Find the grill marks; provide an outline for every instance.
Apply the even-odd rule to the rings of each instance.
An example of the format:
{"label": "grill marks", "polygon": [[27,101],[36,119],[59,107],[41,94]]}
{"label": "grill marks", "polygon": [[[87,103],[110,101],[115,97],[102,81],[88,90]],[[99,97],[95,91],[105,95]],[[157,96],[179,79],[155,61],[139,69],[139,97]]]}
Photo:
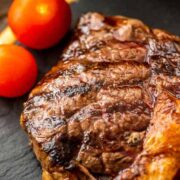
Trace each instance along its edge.
{"label": "grill marks", "polygon": [[[108,99],[108,97],[107,96],[107,100],[102,99],[83,108],[78,112],[72,116],[71,117],[68,121],[69,122],[79,121],[81,123],[82,120],[82,126],[83,131],[85,131],[87,126],[83,126],[86,124],[83,124],[85,120],[89,120],[87,122],[92,121],[93,123],[93,118],[94,116],[94,121],[100,117],[105,120],[107,117],[107,122],[109,121],[111,124],[114,120],[114,123],[114,124],[119,126],[119,130],[125,130],[123,129],[132,130],[137,130],[141,131],[144,127],[145,128],[148,122],[150,113],[150,108],[145,102],[141,103],[140,104],[140,99],[137,99],[133,102],[129,103],[119,96],[120,97],[115,97],[112,99]],[[133,117],[136,117],[137,122],[133,122],[136,123],[129,126],[127,123],[131,123],[127,121],[126,123],[119,122],[120,123],[115,122],[116,121],[121,121],[126,120],[125,118],[129,119],[129,121],[134,121]],[[145,117],[145,121],[147,120],[145,127],[142,123],[142,127],[136,127],[136,125],[134,124],[138,123],[138,119],[143,121],[142,117]],[[128,116],[123,117],[122,115],[124,113]],[[74,131],[76,131],[75,128]]]}
{"label": "grill marks", "polygon": [[[83,63],[82,63],[78,61],[71,61],[66,64],[65,63],[66,70],[58,70],[54,73],[52,73],[50,77],[45,78],[42,82],[44,86],[41,88],[37,87],[33,92],[33,95],[37,95],[38,93],[45,92],[57,91],[60,89],[64,89],[68,87],[69,86],[74,87],[79,86],[83,83],[90,85],[94,85],[100,83],[101,83],[105,86],[111,85],[132,84],[135,82],[142,81],[150,76],[150,70],[147,64],[143,63],[134,62],[130,62],[110,63],[106,62],[92,63],[84,61]],[[72,72],[72,68],[74,67],[73,74]],[[40,87],[42,84],[39,84]]]}
{"label": "grill marks", "polygon": [[[68,95],[72,95],[72,93],[67,92],[66,96],[61,96],[60,97],[61,93],[53,94],[48,94],[36,96],[27,102],[26,105],[25,112],[26,118],[31,119],[31,120],[27,122],[26,127],[27,125],[29,131],[35,135],[39,135],[40,138],[45,135],[49,137],[50,135],[55,134],[57,128],[58,132],[59,124],[59,118],[60,120],[64,119],[66,123],[68,117],[73,120],[78,119],[85,118],[84,116],[80,117],[81,113],[84,109],[76,114],[74,113],[85,106],[92,103],[96,102],[98,103],[94,105],[102,104],[100,105],[103,106],[103,104],[107,104],[111,105],[112,104],[117,103],[117,101],[123,101],[126,103],[136,102],[138,100],[143,98],[148,104],[148,98],[142,90],[141,88],[137,87],[123,87],[119,88],[115,87],[109,88],[101,88],[101,84],[97,84],[92,86],[87,89],[86,88],[80,93],[83,93],[72,97],[68,97]],[[45,125],[47,124],[42,122],[45,120],[55,116],[60,117],[55,119],[56,121],[57,127],[54,126],[54,124]],[[84,90],[89,90],[92,89],[88,93]],[[88,116],[88,112],[84,114]],[[85,111],[90,110],[85,108]],[[121,107],[125,109],[124,105]],[[108,109],[112,111],[114,109]],[[119,109],[115,105],[116,108]]]}
{"label": "grill marks", "polygon": [[132,42],[123,42],[123,43],[116,40],[112,40],[110,41],[104,42],[100,43],[100,42],[89,50],[84,51],[84,53],[80,54],[74,53],[76,54],[71,57],[68,58],[71,59],[79,59],[81,60],[86,59],[87,61],[94,62],[114,62],[127,61],[131,61],[144,62],[146,55],[147,54],[146,49],[143,44]]}
{"label": "grill marks", "polygon": [[[51,146],[46,145],[54,141],[51,140],[45,143],[46,151],[50,152],[51,157],[54,159],[57,164],[62,165],[68,168],[73,161],[78,161],[85,165],[87,160],[96,160],[93,164],[87,165],[90,170],[96,173],[104,172],[108,174],[114,172],[113,167],[109,165],[107,170],[103,168],[102,163],[106,163],[103,161],[110,161],[112,162],[119,161],[117,170],[119,167],[123,167],[130,164],[138,152],[141,150],[142,142],[144,135],[142,135],[141,131],[144,131],[147,127],[149,123],[151,110],[150,109],[145,102],[142,102],[144,95],[140,87],[133,88],[124,87],[118,91],[117,89],[113,90],[114,89],[109,90],[113,94],[110,98],[108,94],[99,91],[97,102],[92,103],[86,106],[72,116],[66,120],[66,126],[63,130],[59,131],[58,136],[62,140],[56,140],[57,145],[56,144]],[[139,139],[136,139],[136,142],[131,140],[130,141],[130,137],[136,132]],[[111,159],[108,159],[107,154],[113,154],[112,151],[117,152],[115,157]],[[66,151],[65,151],[66,155],[62,154],[63,149],[66,149],[68,147],[70,148]],[[129,92],[130,98],[125,97],[124,95]],[[53,149],[58,146],[57,150]],[[119,96],[115,95],[115,94],[119,93]],[[63,145],[62,142],[67,142]],[[106,89],[101,91],[107,91]],[[128,151],[129,155],[126,155]],[[54,136],[53,138],[58,138]],[[73,142],[73,147],[71,146]]]}
{"label": "grill marks", "polygon": [[[144,62],[146,54],[146,49],[140,46],[134,46],[133,43],[124,43],[128,46],[126,47],[122,47],[120,48],[117,46],[121,44],[119,42],[119,44],[112,46],[108,46],[89,54],[87,54],[86,57],[87,60],[93,62],[114,62],[127,61],[131,61]],[[81,59],[83,59],[85,56],[85,55],[83,55],[78,57]]]}
{"label": "grill marks", "polygon": [[[148,77],[149,73],[150,73],[148,67],[145,65],[134,62],[134,63],[125,62],[123,63],[97,63],[88,70],[79,74],[72,74],[62,73],[58,78],[54,80],[54,83],[48,83],[43,86],[40,90],[34,90],[34,95],[25,105],[25,113],[28,119],[36,120],[37,122],[41,119],[49,118],[49,116],[59,116],[64,119],[70,116],[79,109],[86,105],[95,101],[102,96],[103,98],[103,93],[107,93],[112,94],[111,89],[102,91],[107,87],[114,87],[114,94],[115,92],[118,96],[119,90],[115,90],[115,88],[122,84],[126,84],[128,82],[129,85]],[[35,128],[37,126],[39,131],[40,126],[38,122],[37,125],[32,124]],[[101,89],[100,93],[96,93]],[[133,96],[137,96],[136,94]],[[46,113],[43,112],[46,111]]]}
{"label": "grill marks", "polygon": [[[66,118],[67,118],[76,111],[87,104],[90,103],[95,100],[96,96],[95,97],[95,92],[97,91],[100,86],[97,85],[93,86],[88,86],[86,85],[82,86],[78,86],[77,88],[73,88],[69,87],[63,91],[60,91],[51,93],[39,94],[40,95],[34,97],[30,100],[27,102],[25,110],[27,118],[32,119],[26,123],[31,123],[31,127],[29,124],[26,124],[30,132],[31,130],[35,135],[40,134],[40,137],[46,135],[44,136],[49,136],[55,133],[56,129],[53,125],[49,124],[48,128],[45,123],[44,125],[43,123],[44,119],[50,118],[52,116],[56,116],[61,118],[59,119],[64,119],[66,122]],[[43,112],[46,111],[46,113]],[[59,128],[58,125],[57,128]]]}

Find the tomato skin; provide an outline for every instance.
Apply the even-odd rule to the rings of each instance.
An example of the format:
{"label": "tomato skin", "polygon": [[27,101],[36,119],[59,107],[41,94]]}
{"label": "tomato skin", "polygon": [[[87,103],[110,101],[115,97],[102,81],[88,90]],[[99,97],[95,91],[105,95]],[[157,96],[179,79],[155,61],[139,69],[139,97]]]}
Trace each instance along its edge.
{"label": "tomato skin", "polygon": [[45,49],[50,47],[58,43],[62,39],[69,29],[71,22],[71,11],[69,5],[63,0],[14,0],[9,10],[8,16],[8,20],[9,24],[16,36],[18,40],[27,46],[36,49]]}
{"label": "tomato skin", "polygon": [[34,57],[27,50],[22,47],[14,45],[0,45],[0,96],[5,97],[11,98],[21,96],[28,92],[32,87],[36,81],[37,77],[37,66]]}

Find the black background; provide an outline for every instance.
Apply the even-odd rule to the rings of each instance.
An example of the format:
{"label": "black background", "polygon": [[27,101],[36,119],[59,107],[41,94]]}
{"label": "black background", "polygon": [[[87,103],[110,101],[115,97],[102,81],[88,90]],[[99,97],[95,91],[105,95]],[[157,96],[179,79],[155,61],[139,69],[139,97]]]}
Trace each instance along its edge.
{"label": "black background", "polygon": [[[28,145],[28,140],[26,135],[21,129],[19,123],[19,117],[22,110],[22,104],[28,96],[26,96],[19,98],[14,99],[10,99],[0,98],[0,180],[41,180],[41,169],[32,152],[30,147]],[[180,35],[180,1],[166,0],[80,0],[80,2],[72,5],[73,19],[72,28],[77,21],[78,17],[83,13],[90,11],[96,11],[101,12],[108,15],[117,15],[119,14],[132,17],[138,18],[140,19],[150,26],[165,29],[177,35]],[[53,48],[49,49],[45,51],[31,51],[36,56],[39,67],[39,79],[46,72],[55,64],[62,49],[67,39],[65,39],[57,46]],[[0,29],[4,28],[6,21],[5,15],[11,0],[0,0]]]}

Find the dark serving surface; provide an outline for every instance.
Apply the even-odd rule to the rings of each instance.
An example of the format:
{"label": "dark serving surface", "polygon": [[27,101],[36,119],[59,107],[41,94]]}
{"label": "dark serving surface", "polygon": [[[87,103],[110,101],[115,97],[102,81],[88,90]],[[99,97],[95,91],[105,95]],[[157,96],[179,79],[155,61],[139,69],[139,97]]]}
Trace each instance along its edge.
{"label": "dark serving surface", "polygon": [[[25,134],[21,129],[19,123],[19,117],[22,110],[22,104],[28,96],[25,96],[20,98],[14,99],[8,99],[0,98],[0,180],[37,180],[41,179],[41,169],[39,165],[28,144],[27,136]],[[123,15],[131,17],[138,18],[142,20],[147,24],[153,27],[161,28],[169,31],[175,34],[180,35],[180,10],[179,12],[180,3],[179,1],[159,0],[150,0],[152,1],[142,0],[133,1],[131,0],[80,0],[80,2],[72,5],[73,15],[73,26],[74,26],[79,16],[83,13],[90,11],[96,11],[101,12],[107,15]],[[60,45],[51,49],[44,51],[36,52],[38,51],[33,51],[34,55],[37,56],[40,74],[40,78],[46,72],[55,64],[62,49],[64,40]],[[0,30],[5,26],[6,20],[4,16],[6,12],[7,7],[10,0],[0,0]]]}

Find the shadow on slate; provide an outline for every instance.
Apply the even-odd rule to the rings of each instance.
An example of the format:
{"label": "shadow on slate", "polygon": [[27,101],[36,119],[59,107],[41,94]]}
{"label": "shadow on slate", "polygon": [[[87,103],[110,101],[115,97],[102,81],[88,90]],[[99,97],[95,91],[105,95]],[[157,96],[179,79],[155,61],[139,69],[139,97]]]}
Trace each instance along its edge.
{"label": "shadow on slate", "polygon": [[[41,170],[40,166],[30,148],[27,137],[23,131],[20,127],[19,122],[19,118],[22,110],[22,106],[23,102],[27,99],[27,95],[21,98],[11,99],[0,98],[0,180],[41,180]],[[180,36],[180,13],[179,9],[180,5],[180,1],[158,0],[153,0],[149,1],[145,0],[135,0],[137,1],[127,0],[80,0],[80,2],[72,5],[73,17],[73,27],[81,15],[89,11],[96,11],[101,12],[107,15],[118,15],[118,14],[141,19],[143,21],[150,26],[164,29]],[[31,50],[34,55],[37,59],[37,61],[39,68],[39,79],[56,63],[63,48],[66,42],[69,38],[66,37],[60,44],[53,48],[47,50],[41,51],[35,51]],[[10,1],[0,0],[0,9],[2,9],[2,4],[5,8],[5,3],[8,3]],[[2,27],[2,23],[0,22],[0,27]]]}

